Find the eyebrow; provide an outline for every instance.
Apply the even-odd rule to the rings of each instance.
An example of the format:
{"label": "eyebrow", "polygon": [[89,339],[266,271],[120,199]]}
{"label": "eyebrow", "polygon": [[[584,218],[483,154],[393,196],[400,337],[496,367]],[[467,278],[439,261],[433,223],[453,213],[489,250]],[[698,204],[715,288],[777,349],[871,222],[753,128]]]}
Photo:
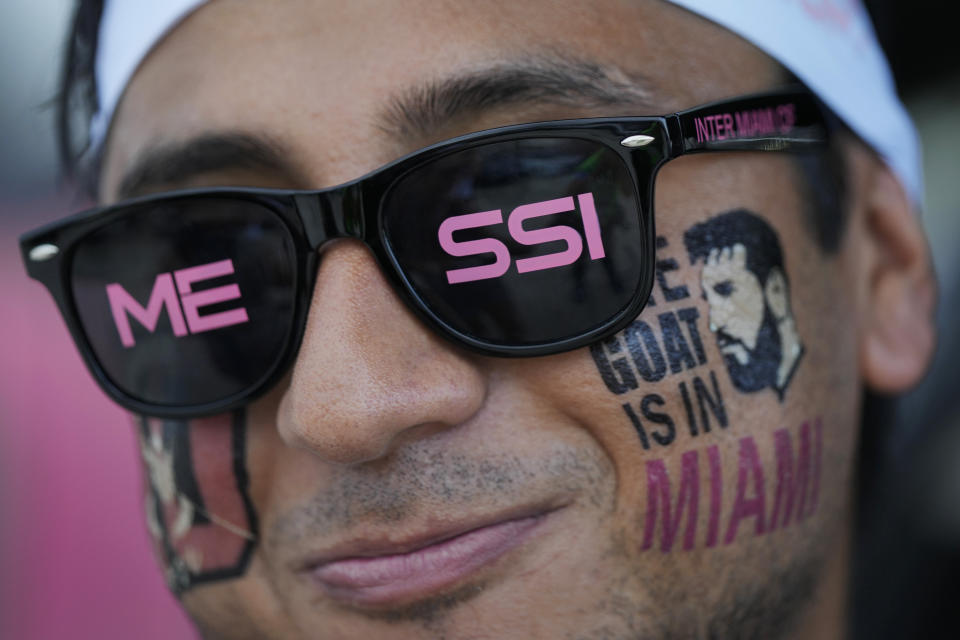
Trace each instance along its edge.
{"label": "eyebrow", "polygon": [[[583,111],[618,107],[643,114],[653,112],[649,82],[645,78],[590,60],[558,55],[554,56],[532,56],[523,60],[495,63],[410,87],[389,98],[377,118],[376,126],[408,149],[434,136],[446,126],[494,109],[534,105],[561,106]],[[231,170],[268,171],[279,175],[300,176],[300,172],[287,159],[290,155],[279,142],[265,134],[242,131],[211,131],[181,142],[156,145],[138,157],[120,181],[117,191],[119,199],[125,199],[154,188],[181,183],[200,175]]]}
{"label": "eyebrow", "polygon": [[267,171],[289,175],[299,175],[295,168],[286,160],[287,154],[279,143],[263,134],[227,131],[207,133],[182,142],[157,145],[138,157],[119,183],[117,191],[119,199],[125,199],[159,186],[181,183],[199,175],[232,169],[237,170]]}
{"label": "eyebrow", "polygon": [[562,55],[549,56],[535,56],[522,60],[497,63],[453,76],[429,81],[405,90],[392,97],[379,115],[379,129],[410,142],[429,138],[448,124],[494,109],[537,104],[574,108],[581,111],[618,107],[652,114],[654,106],[651,99],[653,92],[648,79],[596,61]]}

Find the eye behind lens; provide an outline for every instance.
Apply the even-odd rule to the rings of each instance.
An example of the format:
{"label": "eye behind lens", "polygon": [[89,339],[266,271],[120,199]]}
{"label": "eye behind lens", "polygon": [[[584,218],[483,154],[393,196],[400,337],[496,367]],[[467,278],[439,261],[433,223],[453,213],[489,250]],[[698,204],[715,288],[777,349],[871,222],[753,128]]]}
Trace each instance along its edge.
{"label": "eye behind lens", "polygon": [[408,172],[387,191],[381,211],[386,245],[414,295],[427,313],[460,334],[489,345],[525,347],[553,343],[578,337],[608,322],[630,304],[641,284],[646,236],[632,175],[617,152],[598,142],[578,137],[538,137],[490,142],[451,153]]}
{"label": "eye behind lens", "polygon": [[198,197],[180,199],[135,209],[84,238],[73,251],[69,265],[71,294],[85,339],[102,370],[115,386],[139,402],[170,407],[203,405],[228,398],[256,386],[273,369],[292,335],[296,297],[296,264],[292,237],[281,218],[269,208],[251,200]]}

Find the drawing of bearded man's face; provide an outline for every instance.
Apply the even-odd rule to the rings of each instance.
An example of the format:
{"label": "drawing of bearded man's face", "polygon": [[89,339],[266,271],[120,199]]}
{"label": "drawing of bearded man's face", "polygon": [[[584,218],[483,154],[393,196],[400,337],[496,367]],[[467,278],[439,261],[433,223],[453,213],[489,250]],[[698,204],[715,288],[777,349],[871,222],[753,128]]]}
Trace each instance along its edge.
{"label": "drawing of bearded man's face", "polygon": [[732,381],[738,389],[745,392],[756,391],[768,386],[771,380],[776,378],[777,367],[781,361],[781,344],[776,322],[768,304],[764,288],[757,277],[746,267],[746,248],[740,243],[732,247],[716,248],[710,252],[702,273],[703,290],[708,302],[710,327],[716,335],[718,347],[723,355]]}
{"label": "drawing of bearded man's face", "polygon": [[775,231],[764,219],[746,210],[733,210],[691,227],[684,236],[692,264],[703,259],[701,282],[703,294],[709,306],[709,323],[733,384],[740,392],[754,392],[769,388],[775,391],[781,401],[803,354],[803,346],[792,312],[781,244]]}

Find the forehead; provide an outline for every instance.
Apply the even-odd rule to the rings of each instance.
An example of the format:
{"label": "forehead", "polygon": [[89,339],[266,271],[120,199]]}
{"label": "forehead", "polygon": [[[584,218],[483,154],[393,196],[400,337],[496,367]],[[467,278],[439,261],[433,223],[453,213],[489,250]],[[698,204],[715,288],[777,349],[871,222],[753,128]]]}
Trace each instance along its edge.
{"label": "forehead", "polygon": [[[412,149],[399,147],[383,131],[378,118],[397,96],[430,82],[439,82],[483,69],[542,60],[586,61],[621,81],[641,83],[647,97],[644,113],[671,111],[703,101],[765,88],[775,82],[776,66],[753,46],[707,21],[660,0],[527,0],[523,2],[455,0],[352,0],[346,3],[317,0],[212,0],[180,24],[152,51],[134,76],[118,108],[107,147],[101,190],[109,200],[127,167],[152,147],[215,131],[252,131],[282,142],[314,188],[348,180]],[[473,130],[517,122],[598,114],[515,104],[507,111],[492,109],[438,131],[423,143]]]}

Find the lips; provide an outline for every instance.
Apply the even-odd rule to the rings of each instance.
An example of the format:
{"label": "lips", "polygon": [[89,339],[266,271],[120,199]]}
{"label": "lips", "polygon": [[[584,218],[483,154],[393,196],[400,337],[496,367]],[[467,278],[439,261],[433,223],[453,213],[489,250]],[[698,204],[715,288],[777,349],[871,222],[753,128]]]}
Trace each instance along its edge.
{"label": "lips", "polygon": [[421,535],[398,542],[384,543],[359,540],[333,550],[322,559],[311,563],[307,569],[313,581],[326,595],[349,604],[364,606],[388,605],[413,600],[451,589],[535,535],[551,511],[546,509],[514,517],[495,518],[479,525],[463,525],[428,531]]}

